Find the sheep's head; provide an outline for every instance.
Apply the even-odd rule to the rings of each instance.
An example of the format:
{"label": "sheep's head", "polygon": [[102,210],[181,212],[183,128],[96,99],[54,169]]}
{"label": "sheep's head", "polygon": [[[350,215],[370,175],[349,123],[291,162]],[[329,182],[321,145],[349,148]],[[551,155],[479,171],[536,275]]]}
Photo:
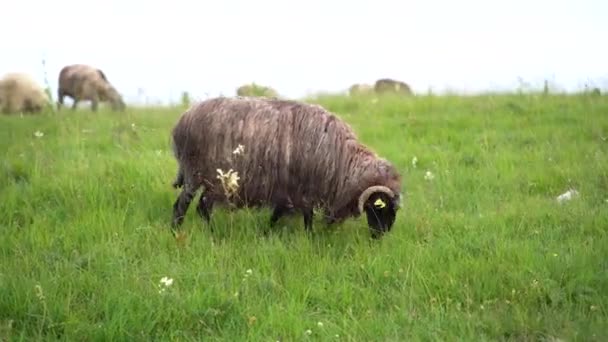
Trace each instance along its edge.
{"label": "sheep's head", "polygon": [[390,231],[395,221],[396,215],[401,203],[401,194],[396,194],[386,186],[377,185],[368,188],[359,196],[358,207],[360,213],[366,212],[368,225],[372,238],[377,239],[381,237],[385,233]]}
{"label": "sheep's head", "polygon": [[112,109],[118,111],[124,111],[126,107],[126,105],[124,101],[121,96],[120,96],[113,101],[112,102]]}
{"label": "sheep's head", "polygon": [[23,102],[23,108],[22,108],[24,113],[35,113],[39,112],[43,109],[41,104],[34,100],[30,98],[26,98]]}
{"label": "sheep's head", "polygon": [[105,89],[106,98],[110,101],[112,110],[117,111],[123,111],[126,107],[122,97],[114,87],[110,85],[107,85]]}
{"label": "sheep's head", "polygon": [[401,191],[401,176],[395,167],[388,161],[382,158],[377,158],[373,164],[367,190],[363,190],[358,199],[358,210],[359,214],[366,214],[368,224],[372,237],[376,239],[381,237],[385,233],[391,230],[396,218],[397,211],[400,209],[402,196]]}

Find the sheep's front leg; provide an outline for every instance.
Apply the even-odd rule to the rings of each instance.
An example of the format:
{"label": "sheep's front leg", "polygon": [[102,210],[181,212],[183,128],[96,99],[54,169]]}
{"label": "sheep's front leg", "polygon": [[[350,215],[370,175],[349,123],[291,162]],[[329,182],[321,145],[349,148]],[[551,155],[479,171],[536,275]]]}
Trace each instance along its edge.
{"label": "sheep's front leg", "polygon": [[277,222],[281,217],[285,215],[285,213],[289,211],[289,207],[288,207],[284,205],[276,205],[273,210],[273,212],[270,219],[270,228],[274,227]]}
{"label": "sheep's front leg", "polygon": [[305,230],[310,233],[311,231],[312,233],[313,210],[312,208],[311,208],[306,208],[302,209],[302,212],[304,219]]}
{"label": "sheep's front leg", "polygon": [[193,198],[195,194],[195,191],[191,190],[187,185],[182,191],[175,202],[173,206],[173,214],[172,227],[175,228],[179,227],[183,223],[184,217]]}
{"label": "sheep's front leg", "polygon": [[93,99],[91,102],[91,109],[93,112],[97,112],[98,106],[98,101],[97,99]]}
{"label": "sheep's front leg", "polygon": [[58,90],[58,97],[57,106],[57,110],[60,110],[64,103],[64,98],[65,94],[60,90]]}

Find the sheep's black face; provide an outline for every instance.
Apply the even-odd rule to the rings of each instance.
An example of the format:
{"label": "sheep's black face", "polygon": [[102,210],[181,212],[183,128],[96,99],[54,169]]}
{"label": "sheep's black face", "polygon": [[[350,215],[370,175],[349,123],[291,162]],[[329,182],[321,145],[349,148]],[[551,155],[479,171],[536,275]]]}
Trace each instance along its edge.
{"label": "sheep's black face", "polygon": [[371,195],[365,204],[365,208],[368,224],[372,238],[377,239],[381,237],[385,233],[390,231],[395,221],[396,216],[397,206],[393,198],[389,197],[386,193],[378,192]]}

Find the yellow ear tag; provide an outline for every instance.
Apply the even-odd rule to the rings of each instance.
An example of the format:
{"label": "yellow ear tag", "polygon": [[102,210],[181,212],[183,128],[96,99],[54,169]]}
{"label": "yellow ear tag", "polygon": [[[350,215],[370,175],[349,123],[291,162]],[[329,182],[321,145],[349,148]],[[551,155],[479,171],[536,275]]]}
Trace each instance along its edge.
{"label": "yellow ear tag", "polygon": [[386,206],[385,201],[384,203],[381,199],[377,199],[374,203],[374,205],[378,208],[384,208]]}

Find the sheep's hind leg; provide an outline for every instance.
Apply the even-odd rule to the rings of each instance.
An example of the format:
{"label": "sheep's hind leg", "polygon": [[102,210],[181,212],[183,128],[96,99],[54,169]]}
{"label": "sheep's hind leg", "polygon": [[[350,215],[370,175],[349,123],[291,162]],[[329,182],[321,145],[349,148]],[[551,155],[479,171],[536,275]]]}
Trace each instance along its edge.
{"label": "sheep's hind leg", "polygon": [[210,227],[211,231],[213,232],[213,226],[211,223],[211,217],[213,206],[213,200],[209,199],[205,194],[206,193],[202,193],[199,200],[197,207],[197,211],[200,217],[205,220]]}
{"label": "sheep's hind leg", "polygon": [[195,193],[195,189],[187,185],[186,185],[178,197],[173,206],[173,213],[172,228],[174,229],[182,225],[185,215],[191,202],[194,197]]}

